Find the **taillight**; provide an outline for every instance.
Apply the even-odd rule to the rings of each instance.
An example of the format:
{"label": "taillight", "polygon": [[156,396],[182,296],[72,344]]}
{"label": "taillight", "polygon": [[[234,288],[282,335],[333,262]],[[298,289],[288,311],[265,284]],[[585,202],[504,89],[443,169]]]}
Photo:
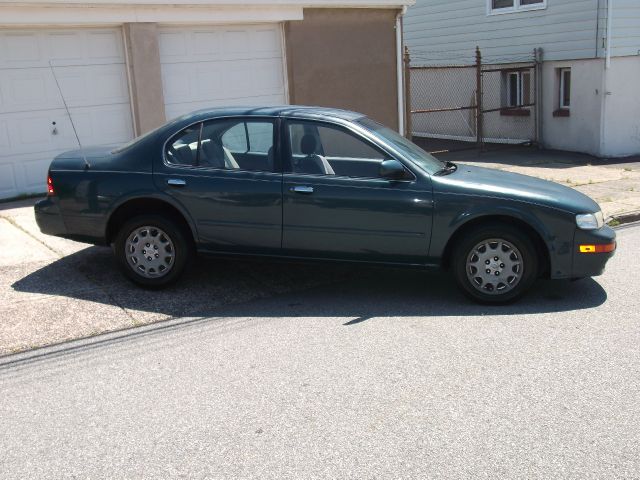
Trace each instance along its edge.
{"label": "taillight", "polygon": [[55,192],[52,179],[50,175],[48,175],[47,180],[47,193],[50,197],[51,196],[55,195]]}

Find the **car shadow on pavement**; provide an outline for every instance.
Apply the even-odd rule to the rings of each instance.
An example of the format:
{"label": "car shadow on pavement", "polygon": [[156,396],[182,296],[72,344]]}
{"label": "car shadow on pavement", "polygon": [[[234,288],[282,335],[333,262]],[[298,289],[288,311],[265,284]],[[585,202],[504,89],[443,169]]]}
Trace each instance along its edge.
{"label": "car shadow on pavement", "polygon": [[14,282],[11,286],[15,291],[50,295],[114,305],[124,309],[134,318],[141,315],[143,323],[178,317],[242,316],[255,317],[344,317],[346,326],[357,325],[369,318],[384,316],[442,316],[507,315],[569,311],[597,307],[608,299],[605,290],[593,278],[574,282],[540,280],[528,295],[516,303],[504,306],[484,306],[473,303],[461,294],[449,274],[410,269],[391,269],[328,263],[299,264],[270,261],[240,261],[199,258],[176,285],[160,291],[143,290],[124,278],[117,267],[110,248],[89,247],[45,266]]}

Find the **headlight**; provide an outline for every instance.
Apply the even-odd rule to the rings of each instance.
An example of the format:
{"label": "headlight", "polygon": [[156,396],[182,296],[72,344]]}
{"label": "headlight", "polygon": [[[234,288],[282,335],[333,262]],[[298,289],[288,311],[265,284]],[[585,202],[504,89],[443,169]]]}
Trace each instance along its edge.
{"label": "headlight", "polygon": [[602,211],[599,211],[595,213],[584,214],[580,214],[576,215],[576,223],[579,228],[585,230],[596,230],[602,228],[604,225],[604,217]]}

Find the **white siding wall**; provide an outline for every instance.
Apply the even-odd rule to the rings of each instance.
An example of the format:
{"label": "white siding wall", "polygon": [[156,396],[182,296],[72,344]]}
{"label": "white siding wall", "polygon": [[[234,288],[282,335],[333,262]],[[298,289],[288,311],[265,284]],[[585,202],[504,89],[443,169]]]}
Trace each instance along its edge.
{"label": "white siding wall", "polygon": [[612,25],[612,56],[625,56],[632,55],[636,56],[640,54],[640,0],[614,0],[613,6]]}
{"label": "white siding wall", "polygon": [[[404,22],[405,40],[411,50],[416,63],[438,63],[445,60],[471,59],[476,45],[480,46],[485,56],[494,59],[517,56],[529,55],[535,47],[543,47],[546,60],[556,60],[592,58],[597,54],[598,0],[548,0],[547,9],[496,15],[487,15],[487,0],[417,0],[416,4],[408,9]],[[615,0],[621,2],[640,7],[640,0]],[[422,62],[428,58],[434,61]]]}

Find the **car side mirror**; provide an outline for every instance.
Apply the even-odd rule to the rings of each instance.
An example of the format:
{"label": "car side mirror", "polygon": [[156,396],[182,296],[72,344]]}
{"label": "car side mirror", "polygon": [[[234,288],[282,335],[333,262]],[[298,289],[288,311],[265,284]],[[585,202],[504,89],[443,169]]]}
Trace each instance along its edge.
{"label": "car side mirror", "polygon": [[380,165],[380,177],[390,180],[401,180],[406,178],[406,172],[404,166],[399,161],[395,160],[384,160]]}

